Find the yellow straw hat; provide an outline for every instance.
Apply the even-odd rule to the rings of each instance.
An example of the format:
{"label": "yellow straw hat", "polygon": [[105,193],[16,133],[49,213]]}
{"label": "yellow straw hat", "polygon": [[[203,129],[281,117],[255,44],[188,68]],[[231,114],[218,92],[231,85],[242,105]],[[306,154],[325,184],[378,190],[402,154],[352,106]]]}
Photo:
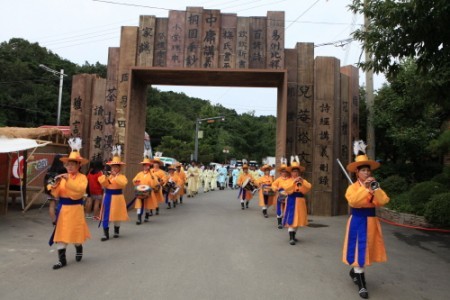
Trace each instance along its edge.
{"label": "yellow straw hat", "polygon": [[81,149],[82,141],[81,139],[77,137],[78,138],[73,138],[69,139],[68,143],[72,150],[68,157],[61,157],[60,159],[63,163],[67,163],[69,161],[74,161],[78,162],[82,165],[83,165],[89,162],[89,160],[85,158],[81,157],[79,150]]}
{"label": "yellow straw hat", "polygon": [[247,164],[243,164],[242,169],[249,169],[249,166]]}
{"label": "yellow straw hat", "polygon": [[154,157],[154,158],[150,160],[151,165],[152,164],[157,163],[160,165],[158,166],[163,166],[164,164],[159,157]]}
{"label": "yellow straw hat", "polygon": [[113,154],[113,156],[112,160],[106,163],[108,165],[125,165],[125,163],[121,161],[121,156],[120,158],[121,152],[121,146],[119,145],[115,146],[113,146],[113,149],[111,153]]}
{"label": "yellow straw hat", "polygon": [[283,157],[280,160],[281,163],[280,164],[277,169],[278,172],[286,171],[290,173],[290,168],[287,164],[287,159]]}
{"label": "yellow straw hat", "polygon": [[170,164],[167,168],[167,170],[176,170],[176,167],[173,163],[171,166]]}
{"label": "yellow straw hat", "polygon": [[350,172],[356,172],[359,166],[365,166],[363,165],[369,166],[371,170],[374,170],[380,167],[380,163],[376,161],[372,160],[369,159],[365,152],[366,147],[367,147],[365,143],[361,140],[354,142],[354,148],[353,146],[355,157],[355,161],[351,163],[348,164],[346,168]]}
{"label": "yellow straw hat", "polygon": [[264,165],[260,168],[261,172],[262,170],[263,172],[272,170],[272,167],[270,165],[266,164]]}
{"label": "yellow straw hat", "polygon": [[151,155],[150,150],[145,149],[144,152],[144,158],[142,162],[139,163],[142,164],[152,164],[151,159],[150,161],[150,157]]}
{"label": "yellow straw hat", "polygon": [[295,169],[298,169],[300,173],[301,172],[305,171],[305,167],[300,164],[299,158],[296,154],[295,158],[294,156],[291,156],[291,160],[290,169],[291,171]]}

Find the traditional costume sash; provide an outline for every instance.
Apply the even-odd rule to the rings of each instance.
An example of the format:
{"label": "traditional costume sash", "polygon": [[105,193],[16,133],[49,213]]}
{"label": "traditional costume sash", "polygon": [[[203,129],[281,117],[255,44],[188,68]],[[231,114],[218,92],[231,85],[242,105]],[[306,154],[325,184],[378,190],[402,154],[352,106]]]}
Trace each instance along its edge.
{"label": "traditional costume sash", "polygon": [[285,224],[291,225],[293,224],[294,216],[295,216],[296,204],[296,198],[300,197],[304,197],[303,193],[299,192],[295,192],[287,196],[286,203],[285,212],[283,220],[283,226],[287,225]]}
{"label": "traditional costume sash", "polygon": [[351,213],[352,217],[349,225],[349,229],[347,249],[347,261],[350,265],[355,262],[356,250],[356,246],[358,250],[358,265],[363,268],[365,264],[366,249],[367,243],[367,218],[376,216],[375,208],[351,208]]}
{"label": "traditional costume sash", "polygon": [[73,200],[69,198],[66,198],[62,197],[60,198],[59,199],[58,204],[55,211],[55,224],[54,229],[49,240],[49,244],[51,247],[54,243],[54,236],[56,229],[58,217],[60,212],[63,205],[82,205],[83,203],[83,199]]}
{"label": "traditional costume sash", "polygon": [[102,223],[104,229],[109,227],[110,210],[111,206],[112,195],[119,195],[123,193],[121,189],[105,189],[105,194],[103,202],[102,209],[101,219],[98,226],[99,228]]}
{"label": "traditional costume sash", "polygon": [[278,190],[277,204],[277,216],[282,216],[283,212],[283,205],[285,202],[285,197],[284,197],[279,193],[285,191],[282,188]]}

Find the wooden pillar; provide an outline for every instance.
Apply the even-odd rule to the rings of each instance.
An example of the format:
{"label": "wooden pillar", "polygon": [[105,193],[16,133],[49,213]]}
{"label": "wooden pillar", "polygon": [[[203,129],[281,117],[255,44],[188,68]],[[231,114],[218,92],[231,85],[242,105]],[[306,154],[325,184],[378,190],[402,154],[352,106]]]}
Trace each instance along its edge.
{"label": "wooden pillar", "polygon": [[249,68],[256,69],[266,69],[267,43],[267,17],[250,17],[250,34],[249,57]]}
{"label": "wooden pillar", "polygon": [[286,155],[286,135],[287,127],[286,129],[287,123],[287,96],[288,78],[287,72],[285,72],[283,81],[281,85],[277,87],[277,116],[276,125],[277,123],[276,136],[277,136],[275,154],[277,158],[279,158]]}
{"label": "wooden pillar", "polygon": [[249,68],[250,43],[250,18],[246,17],[238,17],[237,26],[237,34],[236,53],[237,57],[236,62],[236,68],[245,69]]}
{"label": "wooden pillar", "polygon": [[92,95],[91,116],[90,125],[90,143],[89,156],[85,157],[91,160],[98,160],[103,161],[104,140],[103,135],[104,125],[105,99],[106,79],[100,78],[97,76],[93,78]]}
{"label": "wooden pillar", "polygon": [[[339,146],[338,157],[344,167],[344,169],[349,162],[349,156],[348,154],[350,149],[349,144],[349,105],[351,102],[351,94],[349,94],[349,77],[341,72],[340,80],[341,82],[341,107],[339,117]],[[345,197],[345,193],[348,186],[349,182],[346,176],[342,170],[338,168],[338,187],[339,193],[338,203],[337,214],[341,215],[346,214],[348,210],[348,206]],[[335,166],[340,168],[338,165]]]}
{"label": "wooden pillar", "polygon": [[137,66],[153,66],[154,51],[155,41],[155,37],[156,17],[147,15],[141,15],[139,20],[139,31],[137,53]]}
{"label": "wooden pillar", "polygon": [[340,113],[340,63],[338,59],[330,57],[317,57],[315,61],[314,108],[313,121],[314,119],[313,141],[314,155],[313,153],[312,198],[311,213],[315,215],[324,215],[328,216],[336,214],[336,205],[338,194],[337,185],[334,178],[338,175],[335,161],[338,151],[337,131],[339,127],[336,116]]}
{"label": "wooden pillar", "polygon": [[173,10],[169,12],[168,29],[167,46],[167,51],[166,66],[174,68],[175,67],[183,67],[184,63],[184,51],[185,43],[184,45],[185,37],[185,21],[186,11],[177,11]]}
{"label": "wooden pillar", "polygon": [[202,41],[201,39],[203,35],[202,29],[203,11],[203,7],[187,7],[186,14],[186,26],[185,45],[184,66],[190,68],[199,68],[201,65],[201,49]]}
{"label": "wooden pillar", "polygon": [[267,43],[266,47],[267,51],[266,58],[266,65],[268,69],[283,69],[285,65],[285,53],[284,49],[285,37],[285,15],[284,11],[267,11],[267,28],[266,37]]}
{"label": "wooden pillar", "polygon": [[236,57],[237,25],[237,14],[222,14],[221,17],[220,43],[219,46],[219,68],[223,68],[226,69],[231,68],[235,68],[236,64]]}
{"label": "wooden pillar", "polygon": [[118,90],[118,80],[120,48],[116,47],[110,47],[108,53],[108,60],[106,80],[105,95],[105,109],[104,113],[103,144],[103,157],[106,162],[112,159],[111,154],[112,147],[115,139],[117,142],[118,138],[114,139],[115,132],[116,114],[116,106]]}
{"label": "wooden pillar", "polygon": [[202,68],[218,68],[219,64],[219,47],[220,33],[221,17],[220,10],[203,10],[202,30],[201,65]]}
{"label": "wooden pillar", "polygon": [[287,98],[287,117],[286,140],[286,156],[289,157],[292,155],[297,155],[296,147],[297,125],[297,85],[298,77],[297,54],[298,54],[296,49],[287,49],[283,52],[285,52],[287,75],[288,80],[287,87],[288,85]]}
{"label": "wooden pillar", "polygon": [[159,67],[166,67],[167,51],[168,24],[168,18],[157,18],[156,21],[155,45],[154,50],[154,58],[153,65]]}

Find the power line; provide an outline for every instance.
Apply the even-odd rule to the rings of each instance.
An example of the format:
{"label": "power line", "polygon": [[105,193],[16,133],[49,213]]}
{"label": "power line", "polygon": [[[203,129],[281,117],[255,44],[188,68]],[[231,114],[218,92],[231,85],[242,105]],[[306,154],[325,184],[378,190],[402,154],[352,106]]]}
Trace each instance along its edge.
{"label": "power line", "polygon": [[[315,2],[303,12],[293,21],[295,22],[299,19],[304,15],[317,4],[320,0],[318,0]],[[286,30],[293,24],[292,22],[290,25],[286,27]]]}

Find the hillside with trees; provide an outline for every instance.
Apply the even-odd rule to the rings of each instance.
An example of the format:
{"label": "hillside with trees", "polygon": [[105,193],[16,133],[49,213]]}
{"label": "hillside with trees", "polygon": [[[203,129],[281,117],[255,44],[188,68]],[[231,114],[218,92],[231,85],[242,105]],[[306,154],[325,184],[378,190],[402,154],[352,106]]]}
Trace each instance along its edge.
{"label": "hillside with trees", "polygon": [[[206,162],[222,162],[232,157],[260,160],[266,156],[275,156],[275,146],[276,118],[272,116],[255,116],[253,112],[238,114],[235,110],[226,108],[220,105],[213,105],[207,100],[189,97],[183,93],[163,92],[149,87],[147,97],[147,115],[146,130],[150,135],[153,148],[158,151],[162,151],[165,156],[171,156],[183,161],[188,161],[194,149],[195,123],[197,119],[219,116],[225,116],[225,122],[203,123],[199,126],[203,133],[203,138],[199,140],[199,160]],[[63,69],[68,76],[64,78],[61,117],[61,125],[68,125],[70,116],[70,95],[73,75],[83,73],[97,74],[104,78],[106,77],[106,66],[98,63],[94,64],[86,63],[80,66],[62,58],[36,43],[30,43],[24,39],[15,38],[0,44],[0,122],[0,126],[34,127],[56,124],[59,77],[40,68],[38,64],[43,64],[55,70]],[[224,149],[230,150],[226,155]]]}

